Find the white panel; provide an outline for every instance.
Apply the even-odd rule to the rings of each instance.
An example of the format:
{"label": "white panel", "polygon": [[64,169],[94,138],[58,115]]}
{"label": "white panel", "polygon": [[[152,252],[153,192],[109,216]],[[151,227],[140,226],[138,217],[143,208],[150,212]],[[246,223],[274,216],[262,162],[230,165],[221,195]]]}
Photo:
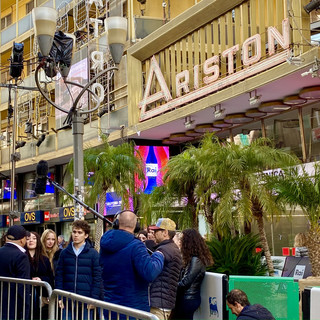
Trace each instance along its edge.
{"label": "white panel", "polygon": [[310,308],[310,320],[320,320],[320,303],[319,305],[320,297],[320,287],[314,287],[311,289]]}
{"label": "white panel", "polygon": [[202,283],[201,288],[201,304],[197,311],[194,313],[193,320],[201,320],[206,319],[208,320],[223,319],[223,304],[225,297],[226,292],[224,292],[223,287],[224,280],[226,277],[226,275],[222,274],[206,272],[205,277]]}

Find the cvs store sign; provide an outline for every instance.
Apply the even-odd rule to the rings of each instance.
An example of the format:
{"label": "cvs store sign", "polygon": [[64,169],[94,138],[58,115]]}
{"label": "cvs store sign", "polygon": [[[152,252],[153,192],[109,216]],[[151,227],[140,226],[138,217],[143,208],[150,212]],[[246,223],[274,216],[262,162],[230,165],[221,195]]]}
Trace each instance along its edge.
{"label": "cvs store sign", "polygon": [[21,225],[32,224],[40,224],[44,222],[44,211],[40,210],[36,211],[26,212],[21,213],[20,220]]}

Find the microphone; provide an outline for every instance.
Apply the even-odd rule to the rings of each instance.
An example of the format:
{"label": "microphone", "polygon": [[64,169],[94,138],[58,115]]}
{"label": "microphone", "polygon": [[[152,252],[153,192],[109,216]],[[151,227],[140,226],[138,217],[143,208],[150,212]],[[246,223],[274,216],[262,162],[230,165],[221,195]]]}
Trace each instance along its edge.
{"label": "microphone", "polygon": [[42,160],[37,163],[36,171],[37,175],[35,183],[35,193],[38,194],[45,194],[46,190],[46,186],[48,171],[48,162],[43,160]]}

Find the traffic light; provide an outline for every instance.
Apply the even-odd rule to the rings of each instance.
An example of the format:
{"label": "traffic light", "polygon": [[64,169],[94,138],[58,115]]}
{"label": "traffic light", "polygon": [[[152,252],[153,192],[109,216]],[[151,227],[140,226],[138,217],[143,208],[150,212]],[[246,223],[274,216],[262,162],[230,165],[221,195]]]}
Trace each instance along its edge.
{"label": "traffic light", "polygon": [[11,77],[16,78],[16,79],[20,77],[23,70],[23,56],[24,44],[22,43],[16,43],[14,42],[13,44],[12,53],[10,61],[10,68],[9,73]]}

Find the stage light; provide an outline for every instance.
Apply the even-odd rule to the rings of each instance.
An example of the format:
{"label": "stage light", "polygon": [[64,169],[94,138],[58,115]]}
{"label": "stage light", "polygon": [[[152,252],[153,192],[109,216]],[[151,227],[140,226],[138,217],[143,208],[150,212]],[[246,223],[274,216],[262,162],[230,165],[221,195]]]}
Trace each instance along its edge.
{"label": "stage light", "polygon": [[312,1],[305,6],[304,5],[304,10],[309,14],[310,12],[319,8],[320,6],[320,0],[312,0]]}
{"label": "stage light", "polygon": [[10,76],[17,79],[18,78],[21,76],[23,69],[23,54],[24,44],[22,43],[14,43],[16,42],[13,43],[12,54],[10,60],[10,68],[9,72]]}
{"label": "stage light", "polygon": [[25,146],[26,145],[26,141],[18,141],[17,143],[16,141],[15,149],[21,148]]}
{"label": "stage light", "polygon": [[39,147],[45,139],[46,137],[45,133],[44,135],[43,133],[38,139],[38,140],[36,144],[37,147]]}

